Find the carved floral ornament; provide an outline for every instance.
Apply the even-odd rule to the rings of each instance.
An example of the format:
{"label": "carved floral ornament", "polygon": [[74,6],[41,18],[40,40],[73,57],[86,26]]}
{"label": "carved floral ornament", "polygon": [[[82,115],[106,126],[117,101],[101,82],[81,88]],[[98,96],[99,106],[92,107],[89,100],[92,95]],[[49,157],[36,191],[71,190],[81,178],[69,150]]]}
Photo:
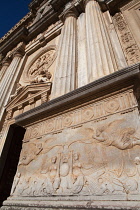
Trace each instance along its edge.
{"label": "carved floral ornament", "polygon": [[27,82],[31,82],[35,81],[38,76],[43,74],[42,73],[42,71],[44,75],[45,74],[48,80],[49,81],[52,75],[51,74],[48,69],[49,69],[49,68],[53,63],[56,57],[56,52],[55,47],[53,47],[49,49],[45,52],[41,53],[38,57],[34,59],[30,65],[29,65],[25,71],[24,75],[23,76],[24,80]]}

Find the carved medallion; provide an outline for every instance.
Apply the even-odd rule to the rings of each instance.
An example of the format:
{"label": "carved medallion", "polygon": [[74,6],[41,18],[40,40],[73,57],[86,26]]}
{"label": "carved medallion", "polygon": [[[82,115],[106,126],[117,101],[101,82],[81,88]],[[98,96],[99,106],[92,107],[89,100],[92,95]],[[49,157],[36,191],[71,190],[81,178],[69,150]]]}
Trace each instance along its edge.
{"label": "carved medallion", "polygon": [[25,70],[25,74],[24,76],[26,80],[30,81],[34,81],[36,77],[42,73],[40,72],[44,72],[48,75],[50,72],[48,70],[50,66],[51,66],[55,59],[56,50],[54,49],[50,49],[50,50],[46,52],[36,59],[30,66],[26,72]]}

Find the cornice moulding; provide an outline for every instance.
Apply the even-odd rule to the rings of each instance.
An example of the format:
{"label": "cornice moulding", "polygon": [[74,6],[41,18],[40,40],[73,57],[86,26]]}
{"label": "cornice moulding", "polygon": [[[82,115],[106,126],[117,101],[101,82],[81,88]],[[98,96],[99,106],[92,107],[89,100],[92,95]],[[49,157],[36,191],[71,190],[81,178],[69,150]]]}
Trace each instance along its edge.
{"label": "cornice moulding", "polygon": [[27,31],[26,27],[22,26],[15,34],[12,35],[14,36],[12,36],[1,46],[0,53],[5,54],[9,51],[13,49],[19,42],[24,41],[26,42],[26,37],[28,33],[28,29]]}
{"label": "cornice moulding", "polygon": [[96,0],[99,4],[103,12],[107,10],[109,10],[111,14],[114,14],[119,11],[120,5],[123,4],[133,1],[134,0]]}
{"label": "cornice moulding", "polygon": [[26,16],[25,16],[15,25],[0,39],[0,44],[5,41],[8,37],[14,33],[16,33],[14,32],[20,28],[18,27],[21,27],[23,23],[24,25],[26,21],[31,18],[32,14],[30,11],[29,14],[28,12]]}
{"label": "cornice moulding", "polygon": [[77,89],[62,96],[61,96],[39,106],[16,117],[15,120],[18,125],[24,126],[35,121],[49,116],[65,110],[65,109],[69,109],[82,103],[86,103],[86,102],[91,100],[94,98],[102,97],[102,96],[110,93],[114,90],[115,91],[120,90],[134,84],[140,77],[140,63],[133,65],[113,73],[90,83],[89,84]]}

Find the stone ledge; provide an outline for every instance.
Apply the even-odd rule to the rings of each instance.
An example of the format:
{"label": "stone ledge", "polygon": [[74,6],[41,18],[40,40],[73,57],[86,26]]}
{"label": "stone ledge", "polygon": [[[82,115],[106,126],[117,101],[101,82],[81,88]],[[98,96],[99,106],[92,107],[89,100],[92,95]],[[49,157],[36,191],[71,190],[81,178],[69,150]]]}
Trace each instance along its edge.
{"label": "stone ledge", "polygon": [[106,76],[95,81],[89,84],[75,90],[64,95],[49,101],[33,109],[22,114],[17,116],[15,119],[16,123],[22,126],[28,124],[30,120],[30,122],[34,121],[43,117],[49,116],[49,115],[60,112],[62,110],[67,109],[88,101],[92,99],[100,97],[113,91],[123,89],[121,88],[127,87],[134,84],[135,80],[139,79],[140,69],[140,65],[139,63],[132,66],[123,69]]}
{"label": "stone ledge", "polygon": [[34,202],[29,200],[27,201],[13,202],[4,202],[4,206],[0,209],[7,210],[27,210],[34,209],[32,210],[56,209],[79,209],[85,209],[104,210],[111,210],[115,209],[126,210],[139,210],[140,208],[140,202],[138,201],[98,201],[94,200],[88,201],[82,200],[84,201],[58,201],[60,200],[54,201],[38,201],[34,200]]}

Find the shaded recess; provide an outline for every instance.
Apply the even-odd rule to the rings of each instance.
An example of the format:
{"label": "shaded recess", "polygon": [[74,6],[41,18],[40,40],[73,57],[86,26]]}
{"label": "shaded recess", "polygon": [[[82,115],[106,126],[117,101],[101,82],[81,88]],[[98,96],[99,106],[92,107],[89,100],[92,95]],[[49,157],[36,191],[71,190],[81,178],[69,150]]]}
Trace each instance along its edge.
{"label": "shaded recess", "polygon": [[20,154],[22,147],[22,140],[24,136],[25,132],[25,129],[15,124],[14,124],[10,126],[9,130],[4,147],[2,154],[0,158],[0,206],[1,206],[3,201],[7,199],[8,196],[10,196],[10,193],[14,177],[16,172]]}

